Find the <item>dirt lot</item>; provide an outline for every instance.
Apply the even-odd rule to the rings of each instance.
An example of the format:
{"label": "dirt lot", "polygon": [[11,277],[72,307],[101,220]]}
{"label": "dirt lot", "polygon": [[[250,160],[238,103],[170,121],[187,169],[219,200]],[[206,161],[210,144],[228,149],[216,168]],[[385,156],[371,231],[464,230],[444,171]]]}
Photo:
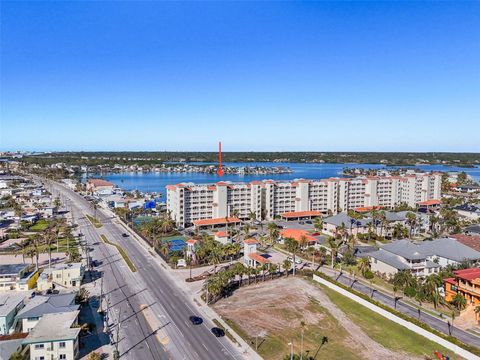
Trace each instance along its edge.
{"label": "dirt lot", "polygon": [[[214,306],[216,311],[234,326],[235,329],[255,347],[255,343],[259,344],[258,352],[266,359],[280,359],[289,352],[288,342],[292,342],[296,353],[300,353],[301,333],[301,321],[305,322],[304,329],[304,349],[309,355],[319,359],[323,358],[336,359],[377,359],[386,358],[395,360],[416,359],[424,359],[388,349],[370,338],[363,330],[349,319],[328,297],[320,288],[298,277],[294,278],[290,277],[258,284],[240,289],[231,297],[220,301]],[[328,342],[321,346],[324,336],[328,337]]]}

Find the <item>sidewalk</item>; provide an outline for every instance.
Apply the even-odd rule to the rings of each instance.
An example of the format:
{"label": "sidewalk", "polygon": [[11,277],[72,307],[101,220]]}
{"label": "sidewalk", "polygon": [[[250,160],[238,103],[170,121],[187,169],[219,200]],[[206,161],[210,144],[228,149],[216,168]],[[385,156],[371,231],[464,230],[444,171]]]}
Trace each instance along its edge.
{"label": "sidewalk", "polygon": [[[135,239],[144,250],[148,252],[151,256],[165,271],[172,281],[176,284],[186,297],[190,299],[192,303],[198,308],[200,315],[212,322],[215,319],[234,337],[238,344],[236,344],[226,337],[231,342],[233,346],[239,347],[242,354],[245,359],[261,360],[262,358],[225,322],[220,317],[220,316],[201,299],[201,289],[197,286],[191,286],[183,279],[175,275],[176,270],[171,269],[171,268],[147,243],[130,228],[123,223],[110,209],[106,209],[102,207],[101,211],[105,211],[107,216],[114,217],[111,221],[126,230],[131,236],[131,238]],[[198,283],[203,284],[203,282],[199,282]]]}

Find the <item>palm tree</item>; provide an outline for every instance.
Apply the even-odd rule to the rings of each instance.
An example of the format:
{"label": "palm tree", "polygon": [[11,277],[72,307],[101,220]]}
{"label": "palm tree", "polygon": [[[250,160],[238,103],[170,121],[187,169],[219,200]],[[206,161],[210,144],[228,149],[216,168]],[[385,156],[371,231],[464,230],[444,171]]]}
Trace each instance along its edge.
{"label": "palm tree", "polygon": [[267,229],[269,234],[270,241],[272,244],[278,239],[279,233],[278,226],[273,222],[272,222],[267,225]]}
{"label": "palm tree", "polygon": [[365,276],[366,271],[371,269],[370,268],[371,264],[370,263],[370,259],[366,257],[365,257],[358,259],[358,269],[363,276]]}
{"label": "palm tree", "polygon": [[250,210],[248,216],[249,219],[252,225],[253,225],[253,222],[256,218],[256,214],[255,212]]}
{"label": "palm tree", "polygon": [[55,235],[54,234],[51,229],[47,229],[45,232],[44,236],[46,247],[47,245],[46,249],[48,253],[49,259],[49,269],[51,266],[51,248],[53,239]]}
{"label": "palm tree", "polygon": [[278,271],[279,266],[276,264],[271,264],[269,270],[271,277],[272,281],[273,279],[274,274]]}
{"label": "palm tree", "polygon": [[292,265],[290,260],[286,259],[283,262],[283,266],[286,272],[286,276],[288,277],[288,273],[291,267],[291,265]]}
{"label": "palm tree", "polygon": [[334,259],[336,258],[340,244],[336,242],[335,238],[331,237],[329,237],[328,242],[330,248],[331,256],[331,266],[333,270],[334,264]]}
{"label": "palm tree", "polygon": [[474,310],[475,313],[477,317],[477,321],[478,321],[478,317],[480,314],[480,305],[477,305]]}
{"label": "palm tree", "polygon": [[457,293],[453,298],[450,303],[458,310],[461,311],[466,308],[467,303],[466,299],[459,293]]}
{"label": "palm tree", "polygon": [[323,229],[323,221],[321,217],[316,217],[314,221],[314,227],[317,231],[321,232]]}
{"label": "palm tree", "polygon": [[295,276],[296,262],[295,263],[296,257],[296,253],[298,252],[299,248],[299,242],[292,238],[287,237],[287,238],[284,239],[285,242],[285,246],[288,252],[289,252],[292,254],[293,264],[293,276]]}
{"label": "palm tree", "polygon": [[250,232],[250,228],[251,228],[249,224],[247,222],[243,227],[244,238],[247,239],[249,236]]}
{"label": "palm tree", "polygon": [[417,221],[416,215],[412,212],[407,212],[406,216],[407,220],[407,224],[408,223],[410,227],[409,238],[411,238],[413,233],[413,229],[415,228]]}

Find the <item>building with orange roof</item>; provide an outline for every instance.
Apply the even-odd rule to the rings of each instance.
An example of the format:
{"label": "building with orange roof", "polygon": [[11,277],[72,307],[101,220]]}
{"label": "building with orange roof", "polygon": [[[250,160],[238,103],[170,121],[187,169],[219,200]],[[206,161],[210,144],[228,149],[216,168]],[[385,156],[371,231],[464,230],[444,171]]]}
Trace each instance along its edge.
{"label": "building with orange roof", "polygon": [[224,231],[219,231],[214,234],[214,240],[215,240],[223,244],[231,243],[231,239],[229,237],[228,232]]}
{"label": "building with orange roof", "polygon": [[111,195],[113,194],[114,184],[108,181],[101,179],[89,179],[86,184],[86,190],[94,195],[103,196],[107,195]]}
{"label": "building with orange roof", "polygon": [[301,229],[294,229],[290,228],[288,229],[284,229],[280,231],[280,236],[283,241],[286,238],[291,238],[301,243],[301,242],[305,241],[305,246],[312,246],[316,244],[317,239],[306,231]]}
{"label": "building with orange roof", "polygon": [[456,294],[460,294],[467,300],[467,304],[474,306],[480,305],[480,268],[471,268],[454,271],[454,277],[445,279],[443,279],[445,295],[445,300],[448,302],[452,301]]}
{"label": "building with orange roof", "polygon": [[258,253],[257,250],[258,241],[252,238],[244,240],[244,261],[245,265],[251,267],[255,268],[259,265],[269,264],[270,260],[266,256],[268,255]]}
{"label": "building with orange roof", "polygon": [[392,208],[401,203],[414,207],[424,202],[441,199],[441,175],[432,173],[420,173],[400,176],[387,176],[322,179],[318,180],[296,179],[292,181],[259,180],[248,183],[237,183],[223,181],[212,184],[199,184],[187,183],[167,186],[167,209],[178,226],[189,226],[199,220],[222,218],[235,216],[242,220],[249,220],[252,213],[256,220],[272,220],[278,217],[286,219],[298,219],[337,213],[351,209]]}

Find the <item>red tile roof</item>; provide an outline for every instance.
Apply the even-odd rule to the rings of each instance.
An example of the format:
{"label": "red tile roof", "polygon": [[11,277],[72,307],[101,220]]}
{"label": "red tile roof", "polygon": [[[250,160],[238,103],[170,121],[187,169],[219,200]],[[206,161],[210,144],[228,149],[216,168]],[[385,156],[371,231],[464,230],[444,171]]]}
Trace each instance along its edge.
{"label": "red tile roof", "polygon": [[316,238],[308,234],[305,230],[299,229],[285,229],[280,231],[280,235],[284,238],[292,238],[297,241],[301,240],[303,236],[305,237],[307,241],[316,241]]}
{"label": "red tile roof", "polygon": [[226,237],[229,235],[224,231],[219,231],[215,233],[215,236],[220,237]]}
{"label": "red tile roof", "polygon": [[198,243],[198,240],[194,239],[188,239],[186,242],[189,244],[194,244]]}
{"label": "red tile roof", "polygon": [[287,218],[294,218],[310,216],[319,216],[322,214],[318,211],[301,211],[297,212],[288,212],[281,214],[282,217]]}
{"label": "red tile roof", "polygon": [[257,240],[253,238],[248,238],[250,239],[246,239],[242,242],[249,244],[257,244],[258,242]]}
{"label": "red tile roof", "polygon": [[383,208],[383,206],[366,206],[364,207],[360,207],[353,209],[357,212],[369,212],[373,210],[379,210]]}
{"label": "red tile roof", "polygon": [[229,223],[238,223],[242,221],[239,218],[235,217],[230,217],[228,218],[218,218],[204,219],[193,221],[194,225],[198,226],[213,225],[217,225]]}
{"label": "red tile roof", "polygon": [[461,279],[470,281],[475,279],[480,278],[480,268],[471,268],[467,269],[459,270],[454,271],[454,275],[459,278]]}
{"label": "red tile roof", "polygon": [[428,200],[426,201],[418,202],[418,205],[428,206],[435,205],[440,205],[441,203],[441,201],[439,200]]}
{"label": "red tile roof", "polygon": [[454,235],[449,235],[450,238],[454,238],[455,239],[464,245],[469,247],[475,250],[480,251],[480,236],[471,236],[463,234],[452,234]]}
{"label": "red tile roof", "polygon": [[114,184],[105,180],[101,179],[89,179],[88,182],[90,184],[94,186],[94,187],[107,186],[114,186]]}
{"label": "red tile roof", "polygon": [[255,261],[263,264],[268,263],[270,263],[270,261],[264,257],[259,254],[255,252],[254,252],[247,255],[250,259],[255,260]]}

